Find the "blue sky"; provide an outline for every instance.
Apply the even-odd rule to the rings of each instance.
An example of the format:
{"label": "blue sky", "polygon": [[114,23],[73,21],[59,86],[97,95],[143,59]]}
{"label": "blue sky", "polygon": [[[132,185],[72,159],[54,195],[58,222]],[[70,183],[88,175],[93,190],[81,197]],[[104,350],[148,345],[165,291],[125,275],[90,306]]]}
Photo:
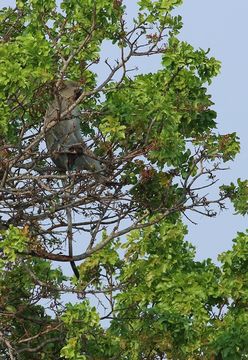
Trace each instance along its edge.
{"label": "blue sky", "polygon": [[[248,0],[242,0],[231,1],[223,0],[185,0],[183,5],[176,11],[183,16],[184,27],[180,37],[196,47],[211,48],[211,55],[222,61],[222,72],[214,81],[209,90],[215,103],[214,107],[218,114],[218,128],[220,133],[226,133],[236,131],[241,141],[241,153],[233,164],[230,164],[230,170],[221,175],[220,183],[229,183],[239,177],[243,179],[247,178],[248,150],[248,122],[247,92],[248,76],[247,66],[248,62],[248,45],[247,41],[248,27],[247,17],[248,11]],[[197,246],[197,259],[210,257],[216,260],[218,253],[230,248],[232,240],[237,231],[244,231],[247,227],[247,217],[233,216],[233,208],[229,204],[229,209],[213,219],[202,217],[194,217],[198,225],[189,224],[189,234],[186,239]],[[157,59],[144,63],[141,70],[147,72],[156,70],[159,63]],[[135,13],[136,1],[132,0],[126,0],[127,8],[130,13]],[[14,0],[0,0],[0,7],[16,5]],[[110,52],[106,45],[105,51]]]}

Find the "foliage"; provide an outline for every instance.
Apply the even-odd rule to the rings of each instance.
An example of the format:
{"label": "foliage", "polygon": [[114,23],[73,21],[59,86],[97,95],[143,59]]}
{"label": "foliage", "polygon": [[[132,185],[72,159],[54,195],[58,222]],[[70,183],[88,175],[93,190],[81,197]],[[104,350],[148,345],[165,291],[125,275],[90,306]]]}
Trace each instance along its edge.
{"label": "foliage", "polygon": [[241,181],[243,180],[239,179],[237,181],[237,186],[236,186],[232,183],[229,185],[223,185],[221,188],[225,194],[229,195],[228,196],[231,200],[237,213],[243,215],[247,214],[248,210],[248,203],[247,199],[248,193],[248,182],[247,180]]}
{"label": "foliage", "polygon": [[[194,48],[189,44],[178,39],[183,20],[175,11],[182,0],[139,0],[136,17],[131,22],[125,6],[121,0],[62,0],[58,6],[55,0],[16,0],[16,8],[1,8],[0,13],[0,227],[1,232],[0,289],[0,357],[8,359],[131,359],[244,359],[248,357],[247,298],[247,254],[248,234],[238,233],[232,250],[220,255],[221,266],[217,266],[208,259],[201,262],[195,261],[194,248],[183,239],[187,231],[182,222],[182,214],[190,219],[193,211],[211,217],[225,207],[225,199],[231,198],[237,213],[247,214],[247,181],[238,180],[238,185],[223,185],[215,198],[209,197],[207,188],[215,184],[223,163],[233,160],[240,149],[236,134],[217,134],[216,114],[207,87],[220,70],[220,62],[209,56],[209,51]],[[82,86],[82,93],[67,111],[58,110],[58,120],[65,119],[75,107],[79,107],[82,119],[81,128],[86,145],[107,168],[108,181],[101,184],[96,174],[84,171],[62,173],[52,163],[43,140],[48,129],[42,125],[48,104],[59,92],[64,82],[69,79],[76,81]],[[141,58],[160,56],[161,68],[151,73],[138,74],[134,67]],[[79,279],[65,275],[57,263],[78,262]],[[75,248],[79,254],[68,257],[66,247],[71,229]],[[107,44],[119,58],[104,58],[102,48]],[[72,224],[67,220],[68,207],[72,212]]]}

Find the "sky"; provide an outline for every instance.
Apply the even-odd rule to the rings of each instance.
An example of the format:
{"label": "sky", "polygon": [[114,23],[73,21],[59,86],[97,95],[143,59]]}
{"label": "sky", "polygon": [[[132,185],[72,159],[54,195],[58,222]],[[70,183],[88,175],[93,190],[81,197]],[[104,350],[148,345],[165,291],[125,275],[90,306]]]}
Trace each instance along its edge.
{"label": "sky", "polygon": [[[242,0],[229,1],[224,0],[185,0],[183,5],[175,11],[183,16],[184,27],[181,33],[180,38],[190,43],[196,48],[211,49],[210,54],[222,62],[222,72],[208,89],[215,104],[214,108],[217,112],[218,132],[223,133],[237,132],[241,142],[241,153],[233,164],[230,164],[230,169],[221,175],[219,184],[234,182],[238,178],[244,179],[248,178],[247,172],[248,164],[248,118],[247,95],[248,73],[247,69],[248,59],[248,45],[247,41],[248,27],[247,17],[248,11],[248,0]],[[211,258],[216,261],[218,254],[231,248],[233,239],[238,231],[244,231],[248,228],[247,217],[237,216],[229,203],[228,210],[221,213],[214,219],[207,218],[203,216],[194,217],[193,220],[198,222],[196,226],[187,222],[189,233],[186,238],[196,246],[197,259]],[[144,62],[140,71],[145,72],[155,72],[159,65],[159,59]],[[136,0],[126,0],[127,9],[132,15],[136,9]],[[0,7],[16,5],[14,0],[0,0]],[[110,50],[107,43],[103,51],[109,54]]]}

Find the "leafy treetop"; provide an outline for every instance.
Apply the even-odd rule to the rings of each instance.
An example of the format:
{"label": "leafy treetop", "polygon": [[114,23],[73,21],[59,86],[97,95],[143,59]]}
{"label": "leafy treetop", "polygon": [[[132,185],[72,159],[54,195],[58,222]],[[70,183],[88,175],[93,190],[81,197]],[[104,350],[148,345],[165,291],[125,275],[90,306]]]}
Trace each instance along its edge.
{"label": "leafy treetop", "polygon": [[[55,0],[16,0],[16,8],[3,8],[0,12],[0,196],[1,236],[0,309],[1,313],[0,352],[7,359],[63,358],[68,359],[199,359],[239,359],[247,354],[247,329],[243,328],[247,319],[244,311],[246,295],[244,270],[246,265],[245,254],[246,234],[239,234],[233,251],[222,255],[223,268],[219,268],[209,261],[194,262],[194,249],[182,240],[186,231],[181,220],[182,214],[191,219],[191,213],[196,212],[211,217],[224,207],[224,200],[230,196],[238,212],[246,214],[246,182],[222,187],[217,198],[211,198],[206,189],[216,183],[221,164],[233,159],[239,151],[239,144],[235,133],[221,135],[216,132],[216,116],[207,86],[220,71],[220,63],[202,49],[197,50],[177,37],[182,26],[182,17],[175,14],[175,8],[183,3],[179,0],[138,0],[138,12],[131,24],[127,17],[125,4],[119,0],[64,0],[58,5]],[[109,184],[100,184],[95,174],[84,171],[62,173],[52,163],[44,142],[44,135],[57,121],[45,128],[42,123],[48,106],[68,78],[81,84],[82,94],[66,111],[58,113],[58,120],[65,119],[76,106],[81,110],[81,128],[86,144],[108,168]],[[52,267],[50,259],[62,262],[79,261],[80,280],[70,278],[70,286],[61,269]],[[132,64],[157,55],[161,58],[161,69],[147,74],[138,74]],[[68,256],[64,246],[68,236],[67,210],[69,206],[73,214],[72,230],[78,253]],[[118,59],[103,58],[101,50],[106,41],[119,53]],[[62,293],[77,294],[78,302],[65,305],[61,298]],[[97,311],[92,304],[92,294],[106,310]],[[49,301],[49,312],[44,305],[43,298]],[[102,321],[108,319],[104,327]]]}

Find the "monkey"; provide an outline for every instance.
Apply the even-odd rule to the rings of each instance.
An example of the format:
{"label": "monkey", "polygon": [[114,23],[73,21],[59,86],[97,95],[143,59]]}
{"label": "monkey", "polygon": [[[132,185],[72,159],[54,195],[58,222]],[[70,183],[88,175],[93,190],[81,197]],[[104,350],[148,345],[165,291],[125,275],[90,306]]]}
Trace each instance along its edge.
{"label": "monkey", "polygon": [[[79,107],[75,107],[65,118],[60,119],[60,115],[70,107],[79,97],[82,92],[78,83],[68,80],[63,83],[61,88],[56,95],[47,110],[44,121],[46,146],[52,160],[59,170],[63,172],[74,170],[87,170],[94,174],[97,181],[104,183],[106,178],[102,174],[106,168],[101,163],[86,146],[83,140],[80,129],[80,121],[81,115]],[[66,212],[68,227],[68,233],[67,233],[69,252],[69,256],[73,258],[73,250],[72,243],[73,239],[72,228],[72,213],[71,208],[66,207]],[[69,262],[75,275],[79,280],[79,273],[74,261]],[[46,129],[50,122],[54,120],[58,122],[55,125],[46,131]],[[67,182],[62,182],[65,187]]]}
{"label": "monkey", "polygon": [[105,168],[89,149],[86,148],[81,134],[80,125],[80,121],[81,115],[79,107],[74,108],[65,118],[60,120],[60,115],[70,107],[78,98],[81,94],[81,90],[79,84],[73,81],[67,80],[55,98],[50,105],[45,116],[44,126],[47,127],[51,121],[57,121],[57,123],[45,133],[45,139],[47,148],[55,165],[62,171],[75,170],[87,170],[98,174],[104,172]]}

